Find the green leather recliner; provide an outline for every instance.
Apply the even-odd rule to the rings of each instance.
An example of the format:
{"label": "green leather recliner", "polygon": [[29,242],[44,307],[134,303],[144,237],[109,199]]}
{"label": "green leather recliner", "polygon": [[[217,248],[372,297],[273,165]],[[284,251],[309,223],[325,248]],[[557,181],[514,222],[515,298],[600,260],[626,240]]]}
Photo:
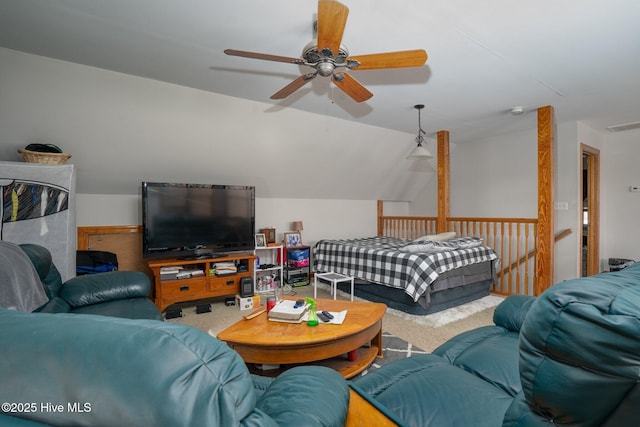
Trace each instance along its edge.
{"label": "green leather recliner", "polygon": [[126,318],[162,320],[162,315],[153,302],[147,298],[150,291],[150,281],[144,273],[131,271],[119,271],[89,275],[75,277],[63,283],[59,272],[53,263],[50,252],[44,247],[34,244],[21,244],[20,247],[30,259],[43,285],[49,301],[36,311],[47,313],[60,313],[64,312],[90,314],[96,314]]}
{"label": "green leather recliner", "polygon": [[0,309],[0,340],[3,348],[0,360],[0,402],[4,402],[0,414],[0,426],[52,425],[176,427],[239,426],[273,427],[278,426],[341,426],[345,423],[349,399],[347,381],[333,369],[315,366],[292,368],[274,379],[251,376],[241,357],[224,343],[197,329],[174,323],[67,313],[29,313]]}

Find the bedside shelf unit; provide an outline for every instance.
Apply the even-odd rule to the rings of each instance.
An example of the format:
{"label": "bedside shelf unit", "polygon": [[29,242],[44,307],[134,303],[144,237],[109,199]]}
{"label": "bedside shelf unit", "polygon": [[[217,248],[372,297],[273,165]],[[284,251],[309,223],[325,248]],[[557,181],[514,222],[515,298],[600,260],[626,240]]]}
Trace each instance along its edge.
{"label": "bedside shelf unit", "polygon": [[[261,294],[264,293],[273,293],[277,287],[281,287],[283,283],[283,259],[284,254],[282,245],[276,245],[272,246],[256,248],[254,250],[255,255],[259,258],[260,265],[273,264],[273,267],[261,268],[257,264],[254,273],[254,292]],[[265,279],[268,279],[270,275],[274,283],[265,285]]]}
{"label": "bedside shelf unit", "polygon": [[[303,246],[285,247],[287,264],[284,270],[285,283],[294,287],[309,285],[310,271],[311,264],[310,261],[310,246],[301,245]],[[301,258],[293,254],[301,254],[301,253],[305,255]]]}
{"label": "bedside shelf unit", "polygon": [[[239,253],[215,258],[187,260],[183,259],[169,259],[149,260],[148,265],[154,274],[155,294],[155,304],[162,312],[169,306],[176,303],[208,298],[235,295],[240,293],[240,282],[243,277],[254,278],[255,263],[256,255],[249,253]],[[166,267],[179,267],[189,270],[203,270],[203,275],[177,279],[173,278],[165,279],[161,278],[161,268]],[[215,263],[232,262],[237,266],[237,272],[229,274],[220,275],[212,274]]]}

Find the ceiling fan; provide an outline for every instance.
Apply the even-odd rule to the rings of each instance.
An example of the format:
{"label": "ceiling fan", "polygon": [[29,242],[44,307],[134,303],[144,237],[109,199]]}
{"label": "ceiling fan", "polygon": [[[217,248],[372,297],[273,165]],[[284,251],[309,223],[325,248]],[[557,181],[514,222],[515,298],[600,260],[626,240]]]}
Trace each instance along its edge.
{"label": "ceiling fan", "polygon": [[229,49],[223,51],[228,55],[302,65],[310,67],[315,70],[302,75],[274,94],[270,99],[283,99],[290,95],[317,76],[330,77],[335,84],[349,96],[357,102],[364,102],[374,95],[369,91],[346,71],[412,67],[416,67],[424,65],[427,59],[427,52],[421,49],[354,56],[350,56],[346,47],[341,44],[349,10],[346,6],[334,0],[318,0],[317,29],[317,40],[310,42],[303,50],[301,58],[289,57]]}

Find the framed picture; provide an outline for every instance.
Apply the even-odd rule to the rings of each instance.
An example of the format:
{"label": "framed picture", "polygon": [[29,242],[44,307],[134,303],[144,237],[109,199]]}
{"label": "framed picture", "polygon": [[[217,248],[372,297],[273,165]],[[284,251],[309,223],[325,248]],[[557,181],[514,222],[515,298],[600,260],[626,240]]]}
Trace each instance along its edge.
{"label": "framed picture", "polygon": [[302,244],[301,238],[301,234],[298,232],[286,232],[284,234],[285,246],[290,247],[301,246]]}
{"label": "framed picture", "polygon": [[266,243],[266,238],[265,234],[261,233],[257,233],[259,234],[255,234],[255,246],[258,248],[263,248],[267,246]]}
{"label": "framed picture", "polygon": [[259,233],[264,233],[266,237],[266,243],[269,244],[275,244],[276,242],[276,229],[274,228],[264,228],[259,230],[261,232]]}

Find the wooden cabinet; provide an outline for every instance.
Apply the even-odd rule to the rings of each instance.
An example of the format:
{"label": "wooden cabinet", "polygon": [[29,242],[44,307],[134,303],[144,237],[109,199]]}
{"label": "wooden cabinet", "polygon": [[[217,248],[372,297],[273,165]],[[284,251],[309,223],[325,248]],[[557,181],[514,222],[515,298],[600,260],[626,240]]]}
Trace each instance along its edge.
{"label": "wooden cabinet", "polygon": [[[182,259],[169,259],[149,260],[148,265],[154,275],[155,295],[155,303],[161,312],[169,306],[176,303],[208,298],[226,296],[239,294],[240,288],[240,281],[245,277],[250,277],[253,281],[256,255],[249,253],[239,253],[215,258],[186,260]],[[170,267],[181,267],[182,278],[177,278],[175,274],[161,273]],[[235,266],[236,272],[227,273],[228,270],[215,269],[221,263],[230,263]],[[190,271],[194,274],[184,273]]]}

